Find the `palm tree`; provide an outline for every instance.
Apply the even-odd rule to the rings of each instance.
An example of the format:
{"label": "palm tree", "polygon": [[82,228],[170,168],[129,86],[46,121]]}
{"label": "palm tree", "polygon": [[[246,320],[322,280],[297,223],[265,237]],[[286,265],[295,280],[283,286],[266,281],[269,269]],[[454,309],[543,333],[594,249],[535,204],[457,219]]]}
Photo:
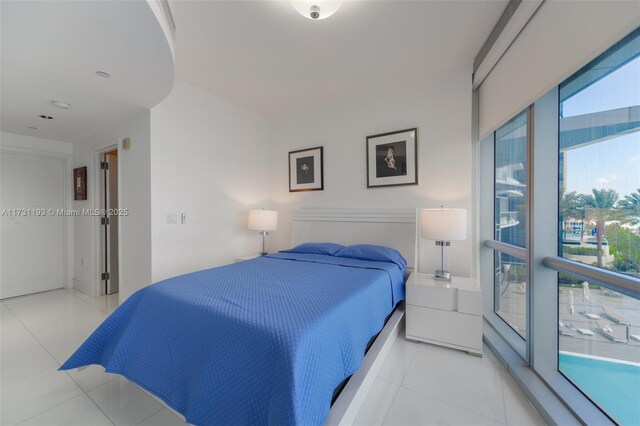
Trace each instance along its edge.
{"label": "palm tree", "polygon": [[625,196],[625,197],[618,202],[618,207],[627,211],[628,214],[637,218],[640,217],[640,188],[638,188],[636,192]]}
{"label": "palm tree", "polygon": [[582,199],[583,195],[579,194],[575,191],[571,191],[563,194],[560,203],[560,209],[563,222],[570,218],[577,219],[584,219],[584,212],[582,204]]}
{"label": "palm tree", "polygon": [[597,263],[599,267],[603,267],[602,260],[602,240],[606,221],[614,219],[616,216],[615,207],[619,197],[617,192],[612,189],[592,189],[592,195],[581,195],[581,205],[584,207],[587,217],[596,222],[597,259]]}

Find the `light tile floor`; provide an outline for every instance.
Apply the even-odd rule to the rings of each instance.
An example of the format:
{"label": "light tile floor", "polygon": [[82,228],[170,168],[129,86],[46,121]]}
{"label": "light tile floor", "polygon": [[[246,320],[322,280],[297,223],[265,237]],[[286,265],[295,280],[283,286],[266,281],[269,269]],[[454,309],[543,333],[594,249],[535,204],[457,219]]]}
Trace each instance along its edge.
{"label": "light tile floor", "polygon": [[[121,377],[105,373],[101,367],[93,366],[81,371],[59,372],[58,368],[118,304],[117,295],[91,298],[73,290],[58,290],[0,302],[0,425],[124,425],[177,426],[186,424],[161,402]],[[473,425],[496,424],[524,425],[545,424],[486,347],[485,358],[476,358],[457,351],[400,340],[394,344],[390,354],[359,412],[356,423],[362,425]]]}
{"label": "light tile floor", "polygon": [[0,306],[0,424],[4,426],[19,424],[48,426],[55,425],[76,425],[80,426],[101,425],[186,425],[160,402],[121,377],[105,373],[101,367],[95,366],[79,371],[59,372],[58,368],[90,334],[118,305],[118,295],[91,298],[73,290],[57,290],[3,301]]}
{"label": "light tile floor", "polygon": [[406,341],[401,337],[395,343],[356,418],[356,425],[544,425],[545,423],[489,349],[485,345],[483,358],[471,356],[463,352],[427,344]]}

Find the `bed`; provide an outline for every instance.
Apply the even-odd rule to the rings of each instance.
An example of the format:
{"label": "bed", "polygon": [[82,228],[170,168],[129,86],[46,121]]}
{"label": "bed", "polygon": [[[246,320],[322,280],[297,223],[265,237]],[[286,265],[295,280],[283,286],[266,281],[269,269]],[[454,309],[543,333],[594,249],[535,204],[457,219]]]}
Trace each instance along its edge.
{"label": "bed", "polygon": [[[70,369],[92,364],[102,365],[107,371],[120,374],[161,399],[194,425],[231,424],[313,424],[331,423],[329,413],[334,390],[363,365],[366,349],[372,338],[383,329],[385,321],[404,298],[404,270],[397,263],[310,253],[277,253],[264,257],[175,277],[144,288],[130,297],[91,335],[60,369]],[[312,220],[318,233],[327,220]],[[375,222],[370,218],[359,224],[369,228]],[[304,235],[303,226],[294,233]],[[339,228],[335,222],[329,228]]]}

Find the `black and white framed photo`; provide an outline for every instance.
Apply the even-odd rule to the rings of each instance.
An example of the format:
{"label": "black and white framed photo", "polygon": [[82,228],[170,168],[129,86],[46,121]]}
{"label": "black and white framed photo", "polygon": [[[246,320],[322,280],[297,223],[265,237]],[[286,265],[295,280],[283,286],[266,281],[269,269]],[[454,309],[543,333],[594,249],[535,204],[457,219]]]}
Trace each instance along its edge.
{"label": "black and white framed photo", "polygon": [[370,136],[367,137],[367,188],[388,186],[413,185],[418,184],[417,165],[417,128],[410,129]]}
{"label": "black and white framed photo", "polygon": [[323,147],[305,149],[289,152],[289,191],[293,192],[323,190]]}

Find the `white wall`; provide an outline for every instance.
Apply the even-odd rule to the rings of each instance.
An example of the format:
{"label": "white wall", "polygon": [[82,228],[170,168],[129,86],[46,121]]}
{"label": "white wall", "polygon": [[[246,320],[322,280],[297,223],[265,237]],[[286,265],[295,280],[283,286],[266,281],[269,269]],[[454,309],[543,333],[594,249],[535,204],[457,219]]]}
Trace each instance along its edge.
{"label": "white wall", "polygon": [[[66,193],[66,208],[71,208],[73,201],[72,159],[73,151],[73,145],[68,142],[40,138],[4,132],[0,132],[0,146],[2,149],[23,150],[27,152],[57,157],[61,158],[65,160],[66,168],[65,172],[68,176],[68,181],[69,189]],[[74,229],[73,218],[67,217],[65,221],[65,237],[66,241],[65,266],[65,271],[66,287],[73,287],[74,261]],[[27,261],[38,261],[32,259]]]}
{"label": "white wall", "polygon": [[567,1],[552,0],[544,2],[479,88],[480,134],[483,137],[514,116],[596,57],[634,29],[640,25],[640,4],[637,0],[625,1]]}
{"label": "white wall", "polygon": [[[151,178],[150,165],[150,114],[148,112],[125,123],[97,134],[74,145],[74,167],[87,166],[87,180],[88,196],[86,201],[74,201],[74,209],[99,208],[96,191],[96,181],[98,176],[96,151],[119,143],[119,166],[120,208],[128,208],[130,213],[120,218],[120,301],[123,301],[134,292],[151,283],[151,211],[150,182]],[[75,274],[74,287],[90,295],[97,295],[99,270],[97,228],[99,219],[95,217],[75,217]],[[130,137],[132,142],[131,149],[123,152],[120,141],[125,137]]]}
{"label": "white wall", "polygon": [[[279,229],[270,236],[271,249],[282,249],[290,245],[291,214],[293,210],[306,207],[329,208],[369,207],[411,209],[445,206],[467,208],[470,226],[472,214],[472,173],[471,110],[472,106],[471,65],[445,70],[425,77],[422,81],[396,88],[389,88],[305,110],[273,123],[270,138],[270,189],[271,207],[280,211]],[[419,186],[412,186],[366,189],[366,136],[418,126]],[[324,191],[288,193],[288,151],[324,145]],[[451,243],[451,270],[455,275],[470,276],[474,270],[475,246],[471,238],[474,233],[470,228],[467,241]],[[420,269],[424,271],[434,271],[438,254],[432,241],[422,241]]]}
{"label": "white wall", "polygon": [[[162,102],[151,110],[152,242],[152,277],[154,282],[172,276],[229,263],[239,256],[258,252],[260,241],[257,233],[246,230],[247,210],[256,207],[267,207],[268,195],[268,120],[248,110],[196,88],[177,79],[172,93]],[[186,214],[186,224],[166,224],[166,214],[176,214],[179,220],[181,212]]]}

